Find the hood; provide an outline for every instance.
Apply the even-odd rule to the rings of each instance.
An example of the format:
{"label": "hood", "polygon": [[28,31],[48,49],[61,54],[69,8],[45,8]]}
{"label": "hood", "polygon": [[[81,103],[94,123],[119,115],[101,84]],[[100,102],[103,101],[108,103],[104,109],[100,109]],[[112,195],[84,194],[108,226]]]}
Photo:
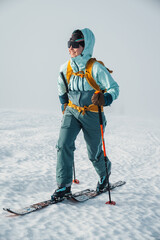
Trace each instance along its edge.
{"label": "hood", "polygon": [[84,29],[82,29],[81,32],[83,33],[84,37],[85,45],[84,49],[82,53],[84,56],[89,55],[91,57],[92,57],[94,45],[95,43],[95,37],[93,33],[90,29],[86,28]]}
{"label": "hood", "polygon": [[81,71],[79,70],[84,70],[85,67],[88,60],[92,57],[94,45],[95,43],[95,37],[93,33],[90,29],[86,28],[84,29],[82,29],[81,32],[82,32],[84,36],[85,46],[83,51],[82,54],[74,58],[70,58],[71,66],[74,72]]}

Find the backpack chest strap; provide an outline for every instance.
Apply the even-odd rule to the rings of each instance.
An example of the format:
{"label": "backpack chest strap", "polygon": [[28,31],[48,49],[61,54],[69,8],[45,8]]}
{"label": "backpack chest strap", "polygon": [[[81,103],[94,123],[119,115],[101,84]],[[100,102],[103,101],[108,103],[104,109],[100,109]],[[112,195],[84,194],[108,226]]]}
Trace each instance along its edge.
{"label": "backpack chest strap", "polygon": [[75,73],[73,72],[72,71],[72,75],[79,76],[82,78],[86,76],[85,75],[83,71],[80,71]]}

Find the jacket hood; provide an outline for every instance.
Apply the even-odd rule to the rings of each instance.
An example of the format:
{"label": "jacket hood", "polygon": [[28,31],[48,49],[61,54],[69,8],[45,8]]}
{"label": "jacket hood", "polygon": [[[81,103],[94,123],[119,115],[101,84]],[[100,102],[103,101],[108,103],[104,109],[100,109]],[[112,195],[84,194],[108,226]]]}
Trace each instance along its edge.
{"label": "jacket hood", "polygon": [[92,57],[94,45],[95,43],[95,37],[93,33],[90,29],[86,28],[84,29],[82,29],[81,32],[83,33],[84,37],[85,46],[84,49],[81,54],[76,57],[70,59],[71,65],[72,68],[74,72],[81,71],[79,70],[84,70],[85,67],[88,60]]}
{"label": "jacket hood", "polygon": [[82,29],[81,32],[83,33],[84,37],[85,46],[83,51],[82,53],[84,56],[89,55],[91,57],[92,57],[94,45],[95,43],[95,37],[93,33],[90,29],[86,28],[84,29]]}

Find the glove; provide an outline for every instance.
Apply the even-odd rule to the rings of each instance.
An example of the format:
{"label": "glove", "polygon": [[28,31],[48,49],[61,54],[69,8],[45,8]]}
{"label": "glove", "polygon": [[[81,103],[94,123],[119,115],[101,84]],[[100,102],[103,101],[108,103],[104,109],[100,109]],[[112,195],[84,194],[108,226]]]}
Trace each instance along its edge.
{"label": "glove", "polygon": [[100,92],[98,93],[94,93],[92,97],[92,99],[91,99],[93,104],[96,105],[103,106],[101,105],[106,106],[112,105],[111,104],[113,101],[112,95],[108,93],[104,93],[104,94]]}
{"label": "glove", "polygon": [[94,93],[91,99],[92,103],[95,105],[103,106],[105,103],[104,94],[100,92],[98,93]]}
{"label": "glove", "polygon": [[65,103],[63,104],[62,105],[62,113],[64,114],[65,111],[68,104],[69,103]]}
{"label": "glove", "polygon": [[66,93],[60,96],[59,97],[60,101],[62,105],[61,104],[62,113],[64,114],[66,108],[68,104],[68,94]]}

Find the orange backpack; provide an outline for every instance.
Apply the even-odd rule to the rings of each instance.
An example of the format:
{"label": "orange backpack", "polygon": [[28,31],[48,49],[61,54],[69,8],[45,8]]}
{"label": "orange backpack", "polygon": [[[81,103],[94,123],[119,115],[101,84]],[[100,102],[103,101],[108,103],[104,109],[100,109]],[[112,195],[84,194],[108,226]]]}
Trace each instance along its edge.
{"label": "orange backpack", "polygon": [[[71,66],[70,61],[70,59],[67,66],[67,71],[66,75],[68,84],[69,84],[71,76],[72,75],[83,77],[85,77],[90,85],[91,87],[97,91],[101,91],[101,90],[96,82],[92,76],[92,69],[93,65],[96,61],[103,65],[104,66],[105,66],[103,62],[101,61],[97,61],[96,58],[93,58],[89,59],[89,60],[86,65],[85,73],[82,71],[81,71],[74,73]],[[111,70],[110,71],[107,67],[107,69],[110,73],[114,72]]]}
{"label": "orange backpack", "polygon": [[[102,91],[98,85],[92,76],[92,69],[93,65],[96,61],[105,66],[103,62],[99,61],[98,61],[94,58],[92,58],[87,62],[85,72],[81,71],[74,73],[71,66],[70,61],[68,62],[66,75],[67,81],[68,85],[69,84],[71,76],[72,75],[79,76],[83,78],[84,77],[86,78],[90,86],[96,91]],[[92,104],[88,106],[81,107],[74,104],[69,100],[68,106],[75,109],[80,112],[84,115],[86,111],[97,112],[98,112],[98,106]],[[114,72],[107,68],[107,69],[110,73]],[[101,111],[103,111],[103,106],[101,106]],[[104,90],[103,92],[105,92],[108,90]]]}

